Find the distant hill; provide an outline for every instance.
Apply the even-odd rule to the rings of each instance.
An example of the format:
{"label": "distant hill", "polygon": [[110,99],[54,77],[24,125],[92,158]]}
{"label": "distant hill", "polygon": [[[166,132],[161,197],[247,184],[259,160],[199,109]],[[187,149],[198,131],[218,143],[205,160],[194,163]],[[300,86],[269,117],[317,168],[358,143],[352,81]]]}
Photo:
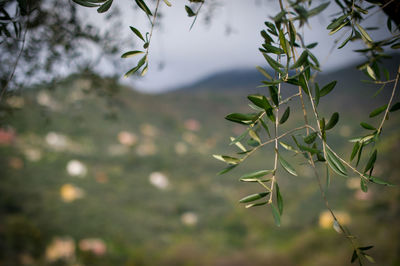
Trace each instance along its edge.
{"label": "distant hill", "polygon": [[[264,88],[257,88],[265,78],[254,68],[250,68],[246,69],[235,69],[213,74],[209,76],[197,81],[190,85],[179,88],[176,91],[190,91],[198,93],[204,93],[204,91],[212,91],[213,93],[224,92],[233,92],[241,94],[245,94],[257,92],[263,92]],[[341,102],[347,104],[349,98],[357,97],[360,93],[364,96],[371,96],[375,93],[376,87],[361,81],[369,78],[355,67],[361,63],[361,61],[334,71],[320,73],[317,78],[320,87],[334,80],[339,81],[335,90],[335,95],[340,98]],[[394,54],[392,58],[384,61],[384,64],[393,78],[395,74],[398,66],[400,62],[400,54]],[[383,90],[381,97],[386,98],[384,93],[390,90]]]}

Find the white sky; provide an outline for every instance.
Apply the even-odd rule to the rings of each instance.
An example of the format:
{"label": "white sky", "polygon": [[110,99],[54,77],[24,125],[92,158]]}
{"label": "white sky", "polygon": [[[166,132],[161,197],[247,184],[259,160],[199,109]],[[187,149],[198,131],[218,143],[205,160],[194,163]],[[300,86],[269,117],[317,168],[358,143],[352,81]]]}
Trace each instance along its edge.
{"label": "white sky", "polygon": [[[205,23],[204,18],[208,11],[206,6],[203,7],[193,29],[189,31],[193,18],[187,17],[184,6],[189,1],[179,0],[170,0],[172,7],[167,7],[161,0],[162,27],[155,29],[150,49],[149,62],[149,71],[145,77],[132,77],[120,80],[124,83],[132,86],[138,90],[149,93],[169,90],[190,83],[215,72],[240,68],[249,68],[259,65],[266,65],[263,57],[258,50],[262,42],[262,38],[259,32],[265,28],[264,23],[270,15],[276,14],[278,10],[277,1],[233,0],[217,0],[222,6],[215,9],[210,25]],[[353,44],[340,50],[336,50],[329,56],[329,61],[325,60],[330,51],[334,41],[340,34],[329,36],[326,27],[330,21],[330,17],[318,16],[310,20],[311,28],[306,26],[304,34],[307,44],[318,40],[319,44],[314,51],[322,64],[322,70],[331,70],[361,59],[352,49],[359,48]],[[130,8],[122,8],[124,34],[129,34],[134,42],[138,39],[129,30],[129,25],[134,25],[143,33],[150,30],[148,20],[145,15]],[[140,57],[135,57],[128,59],[122,59],[121,76],[130,68],[134,67]],[[378,14],[369,19],[369,23],[374,24],[385,25],[386,21],[384,17]],[[323,15],[330,15],[337,11],[334,1]],[[120,7],[130,6],[132,1],[122,0]],[[141,48],[140,42],[135,42],[137,46],[133,46],[127,50],[136,50]],[[227,25],[232,29],[232,34],[226,34]],[[90,17],[99,16],[93,8]],[[102,71],[108,67],[100,63],[99,67]],[[163,63],[162,69],[158,66]],[[384,35],[381,31],[378,35]]]}

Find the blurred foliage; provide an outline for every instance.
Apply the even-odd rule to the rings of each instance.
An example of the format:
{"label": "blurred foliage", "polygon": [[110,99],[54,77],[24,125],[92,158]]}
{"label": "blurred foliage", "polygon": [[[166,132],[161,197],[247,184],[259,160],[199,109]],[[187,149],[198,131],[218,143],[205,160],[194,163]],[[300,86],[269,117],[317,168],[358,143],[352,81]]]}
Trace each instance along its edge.
{"label": "blurred foliage", "polygon": [[[100,78],[89,71],[55,83],[45,84],[25,90],[4,103],[13,111],[2,116],[2,132],[6,131],[14,137],[0,144],[1,179],[0,188],[1,219],[0,224],[0,264],[9,265],[320,265],[347,265],[350,252],[338,234],[330,226],[322,225],[319,217],[324,211],[315,182],[306,166],[298,169],[301,176],[292,178],[281,171],[280,189],[285,197],[285,210],[280,228],[275,228],[273,219],[260,209],[244,210],[238,206],[237,200],[255,190],[256,186],[243,186],[236,178],[266,163],[265,159],[274,155],[266,150],[241,166],[235,174],[228,173],[226,177],[218,176],[219,163],[210,158],[210,154],[220,151],[232,152],[234,147],[225,147],[225,136],[234,134],[241,128],[221,122],[219,117],[236,109],[245,110],[248,106],[239,96],[244,93],[239,91],[228,94],[223,91],[190,90],[151,96],[137,93],[126,87],[117,84],[114,79]],[[348,181],[333,177],[329,193],[334,207],[350,216],[347,226],[368,244],[373,243],[376,247],[371,254],[382,266],[398,263],[399,233],[395,225],[399,222],[398,189],[371,186],[367,194],[361,192],[359,186],[348,188]],[[385,132],[388,141],[381,142],[382,154],[376,170],[390,182],[396,182],[398,158],[389,155],[399,148],[397,119],[391,119]],[[67,183],[83,191],[84,195],[65,202],[63,191]],[[80,162],[88,169],[83,176],[69,174],[68,165],[73,159]],[[106,246],[106,253],[84,248],[82,240],[95,239]],[[150,178],[155,171],[168,179],[168,187],[157,186]],[[337,134],[352,124],[357,117],[344,118],[334,130]],[[124,142],[120,137],[122,130],[136,136],[136,142]],[[336,136],[334,145],[347,155],[351,153]],[[302,114],[294,114],[286,123],[293,127]],[[56,132],[59,141],[66,137],[65,146],[50,138]],[[358,135],[363,129],[350,126],[351,135]],[[152,153],[143,152],[152,142],[157,150]],[[365,110],[369,104],[359,104],[352,108]],[[354,91],[360,91],[364,88],[362,84]],[[341,93],[332,93],[337,98]]]}

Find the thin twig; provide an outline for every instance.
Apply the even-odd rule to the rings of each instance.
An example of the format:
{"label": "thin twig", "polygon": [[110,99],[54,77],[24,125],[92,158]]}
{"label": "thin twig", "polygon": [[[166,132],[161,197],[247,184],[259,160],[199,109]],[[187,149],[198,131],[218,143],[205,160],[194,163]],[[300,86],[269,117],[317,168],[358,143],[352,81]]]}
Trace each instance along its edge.
{"label": "thin twig", "polygon": [[382,128],[387,116],[392,102],[395,94],[396,89],[400,74],[400,65],[399,65],[396,76],[395,82],[390,99],[387,105],[387,107],[385,111],[385,113],[382,120],[380,125],[377,131],[379,135],[381,132]]}
{"label": "thin twig", "polygon": [[28,16],[25,30],[23,35],[21,48],[18,54],[15,62],[13,66],[12,71],[9,77],[4,86],[1,90],[0,95],[0,102],[2,101],[3,97],[7,90],[9,85],[11,82],[15,74],[16,69],[18,65],[23,52],[25,47],[26,35],[28,31],[29,17],[30,16]]}
{"label": "thin twig", "polygon": [[199,13],[204,3],[204,1],[202,2],[201,3],[197,11],[194,19],[191,25],[189,30],[191,30],[195,23],[197,19]]}

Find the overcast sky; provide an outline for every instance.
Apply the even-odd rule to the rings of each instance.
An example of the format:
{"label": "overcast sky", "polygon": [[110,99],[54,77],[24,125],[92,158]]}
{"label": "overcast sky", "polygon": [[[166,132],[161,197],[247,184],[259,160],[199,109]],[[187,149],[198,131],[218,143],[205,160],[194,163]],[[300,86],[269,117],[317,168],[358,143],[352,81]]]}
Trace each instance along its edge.
{"label": "overcast sky", "polygon": [[[161,0],[162,27],[155,29],[150,49],[149,62],[149,70],[146,76],[142,78],[135,77],[121,80],[123,83],[131,85],[140,91],[149,92],[157,92],[175,88],[190,83],[215,72],[239,68],[248,68],[266,64],[258,49],[263,41],[259,31],[265,27],[264,22],[269,16],[277,13],[278,8],[277,1],[235,0],[223,0],[215,1],[222,5],[214,10],[210,24],[205,23],[205,18],[209,11],[205,5],[202,9],[198,19],[192,30],[188,31],[193,19],[187,16],[183,6],[189,1],[177,0],[170,0],[172,7],[167,7]],[[319,45],[313,50],[322,64],[322,70],[331,70],[361,59],[356,53],[351,51],[357,47],[352,44],[340,50],[336,50],[326,59],[334,41],[340,34],[329,36],[326,27],[331,19],[330,15],[337,11],[334,1],[323,15],[313,18],[305,29],[304,35],[307,43],[318,41]],[[130,34],[133,41],[136,37],[129,31],[129,26],[133,25],[143,32],[147,32],[150,28],[147,17],[141,12],[135,12],[131,9],[122,8],[124,34]],[[139,58],[122,59],[121,75],[134,66]],[[369,19],[369,24],[376,24],[385,25],[385,19],[382,15],[378,14]],[[134,1],[123,0],[120,6],[128,5]],[[136,46],[132,46],[129,50],[141,49],[138,41]],[[99,68],[107,68],[104,64],[100,64]],[[94,9],[91,15],[98,16]],[[378,35],[385,35],[383,31]]]}

